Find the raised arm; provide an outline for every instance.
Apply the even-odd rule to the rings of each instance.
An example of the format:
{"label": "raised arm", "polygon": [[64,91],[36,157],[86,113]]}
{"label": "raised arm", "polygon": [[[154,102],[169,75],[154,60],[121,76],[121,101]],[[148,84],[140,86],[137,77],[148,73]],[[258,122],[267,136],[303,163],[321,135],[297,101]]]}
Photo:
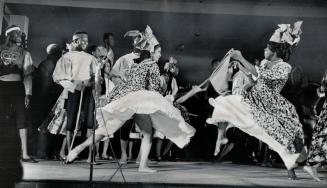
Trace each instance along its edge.
{"label": "raised arm", "polygon": [[256,69],[254,65],[253,65],[249,62],[242,56],[241,52],[237,50],[233,50],[232,54],[231,55],[232,58],[240,62],[244,68],[244,70],[248,72],[247,74],[250,73],[256,77],[258,76],[257,70]]}

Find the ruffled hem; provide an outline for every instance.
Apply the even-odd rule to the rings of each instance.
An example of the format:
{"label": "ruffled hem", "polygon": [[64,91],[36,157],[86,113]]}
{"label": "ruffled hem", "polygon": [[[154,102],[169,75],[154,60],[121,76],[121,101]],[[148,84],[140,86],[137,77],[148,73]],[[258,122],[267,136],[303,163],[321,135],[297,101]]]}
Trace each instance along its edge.
{"label": "ruffled hem", "polygon": [[161,133],[175,143],[178,147],[182,148],[189,143],[191,138],[195,133],[195,129],[184,121],[180,111],[176,108],[170,102],[157,92],[151,91],[143,90],[141,91],[132,92],[112,102],[101,108],[97,108],[97,120],[100,126],[96,133],[96,134],[111,135],[122,126],[125,121],[131,118],[135,114],[148,114],[152,121],[152,127]]}
{"label": "ruffled hem", "polygon": [[261,127],[256,123],[252,116],[250,112],[250,108],[247,104],[242,101],[242,95],[228,95],[230,96],[223,97],[221,96],[215,99],[210,98],[209,103],[214,107],[214,111],[212,117],[207,119],[207,123],[213,124],[217,124],[219,122],[230,122],[230,127],[234,127],[238,128],[242,131],[266,143],[271,148],[278,153],[284,162],[287,169],[293,168],[300,154],[295,154],[290,152],[286,147],[282,145],[271,136]]}

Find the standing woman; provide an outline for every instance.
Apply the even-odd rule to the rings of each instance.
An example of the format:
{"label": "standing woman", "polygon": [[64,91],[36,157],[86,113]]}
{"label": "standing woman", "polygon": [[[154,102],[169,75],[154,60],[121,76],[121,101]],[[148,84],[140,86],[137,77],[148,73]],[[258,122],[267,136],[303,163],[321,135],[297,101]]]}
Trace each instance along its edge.
{"label": "standing woman", "polygon": [[13,25],[7,28],[5,33],[6,37],[6,42],[0,49],[1,56],[0,65],[0,105],[1,111],[0,115],[4,115],[6,113],[4,111],[12,106],[14,108],[17,128],[19,129],[19,134],[21,142],[22,155],[21,158],[23,162],[37,162],[28,155],[27,138],[27,131],[25,119],[25,109],[30,108],[30,101],[32,94],[32,73],[34,69],[32,59],[30,53],[20,46],[23,44],[22,37],[22,32],[18,26]]}
{"label": "standing woman", "polygon": [[[177,145],[182,148],[189,142],[195,131],[192,127],[185,122],[179,110],[177,109],[159,93],[159,70],[157,62],[161,55],[161,47],[153,34],[151,29],[148,25],[145,32],[141,34],[141,39],[136,46],[141,50],[140,57],[135,60],[128,72],[127,77],[127,81],[115,87],[111,93],[107,104],[103,107],[97,108],[97,119],[99,126],[95,133],[95,142],[99,141],[103,138],[113,134],[129,119],[133,116],[135,121],[139,126],[142,131],[143,135],[140,152],[140,159],[139,172],[156,172],[147,166],[147,160],[151,148],[153,128],[159,131],[171,140]],[[67,158],[67,162],[73,161],[80,152],[88,146],[92,144],[92,135],[83,143],[70,152]]]}
{"label": "standing woman", "polygon": [[[222,121],[227,121],[236,127],[266,143],[279,154],[288,170],[292,170],[296,165],[296,161],[300,155],[299,152],[302,148],[301,143],[303,143],[303,130],[294,106],[279,94],[288,78],[288,75],[291,70],[291,66],[287,63],[291,54],[291,50],[299,41],[301,32],[300,27],[303,22],[296,22],[293,30],[288,24],[281,24],[270,39],[264,51],[265,58],[262,62],[258,70],[244,58],[239,51],[234,51],[231,57],[240,62],[240,69],[244,71],[251,79],[251,83],[244,87],[248,91],[240,95],[231,95],[224,97],[218,97],[216,100],[210,99],[211,104],[215,107],[212,117],[207,120],[208,123],[214,123]],[[256,76],[256,80],[252,79],[252,75]]]}

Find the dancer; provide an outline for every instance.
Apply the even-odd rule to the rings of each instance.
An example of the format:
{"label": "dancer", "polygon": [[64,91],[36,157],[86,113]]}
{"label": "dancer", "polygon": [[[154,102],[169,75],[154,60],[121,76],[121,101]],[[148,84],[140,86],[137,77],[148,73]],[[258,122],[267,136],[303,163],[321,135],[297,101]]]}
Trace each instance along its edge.
{"label": "dancer", "polygon": [[[151,29],[148,25],[145,32],[140,34],[141,39],[137,45],[141,50],[140,58],[135,60],[131,67],[127,76],[127,81],[123,84],[116,86],[110,95],[109,102],[106,106],[97,109],[97,119],[99,126],[95,134],[95,141],[97,142],[106,136],[111,135],[116,131],[123,126],[124,122],[132,117],[139,126],[142,131],[143,135],[141,146],[141,154],[140,159],[139,172],[154,172],[156,171],[148,167],[147,162],[148,156],[151,148],[152,140],[152,128],[156,129],[173,141],[178,147],[183,147],[188,143],[196,131],[184,121],[178,109],[174,108],[172,104],[156,91],[159,91],[159,69],[156,63],[161,55],[161,48],[153,34]],[[86,141],[72,150],[68,156],[67,161],[71,163],[83,149],[92,144],[92,137],[89,137]]]}
{"label": "dancer", "polygon": [[[317,181],[321,181],[318,174],[318,168],[323,164],[327,163],[327,128],[326,124],[327,120],[327,100],[325,100],[321,111],[318,119],[314,127],[312,135],[312,141],[309,149],[307,161],[304,167],[303,166],[303,170],[307,172]],[[327,71],[326,71],[321,83],[321,86],[317,89],[317,93],[319,97],[325,97],[326,95],[327,79]]]}
{"label": "dancer", "polygon": [[[161,93],[168,98],[172,101],[174,106],[180,110],[182,115],[184,119],[187,123],[190,123],[186,108],[180,105],[179,103],[175,102],[175,97],[178,91],[178,87],[177,82],[175,78],[178,74],[179,70],[177,66],[177,60],[172,57],[170,57],[170,58],[164,65],[164,66],[161,71],[160,81]],[[168,153],[170,150],[173,144],[168,138],[167,141],[166,146],[161,156],[162,145],[164,144],[165,136],[158,131],[155,131],[154,137],[158,138],[157,139],[156,146],[156,161],[161,161],[163,156],[163,158],[167,158]]]}
{"label": "dancer", "polygon": [[[116,61],[111,71],[110,76],[115,85],[119,85],[125,82],[127,77],[127,74],[131,67],[134,61],[134,59],[136,59],[140,57],[140,51],[141,50],[136,47],[137,42],[141,39],[138,36],[139,32],[137,31],[129,31],[123,36],[125,37],[129,36],[133,37],[133,50],[132,52],[122,56]],[[125,122],[125,123],[119,131],[120,137],[120,147],[121,151],[120,160],[119,162],[122,164],[126,164],[128,159],[127,152],[127,148],[129,144],[132,148],[133,143],[129,139],[130,130],[131,130],[134,123],[134,119],[130,119]],[[108,144],[106,144],[107,146],[108,148]]]}
{"label": "dancer", "polygon": [[[207,120],[208,123],[215,123],[223,121],[229,122],[234,126],[266,143],[279,154],[288,170],[292,169],[296,166],[296,162],[300,154],[296,153],[301,149],[296,148],[295,142],[299,140],[303,143],[303,130],[294,106],[280,95],[280,91],[283,87],[288,77],[291,67],[287,62],[291,53],[291,48],[295,46],[300,40],[299,36],[301,33],[300,27],[302,23],[301,21],[294,24],[294,29],[292,30],[289,25],[281,24],[270,39],[264,51],[265,58],[261,63],[261,65],[257,72],[254,66],[249,63],[242,55],[240,51],[233,51],[231,57],[240,62],[239,68],[245,70],[251,80],[251,84],[247,85],[244,89],[248,91],[241,95],[231,95],[224,97],[219,97],[215,99],[210,99],[210,103],[215,107],[212,117]],[[252,78],[253,74],[257,79],[255,82]]]}
{"label": "dancer", "polygon": [[[249,79],[248,78],[244,73],[243,71],[238,68],[241,66],[239,66],[237,61],[231,61],[229,64],[228,68],[227,81],[231,81],[232,85],[231,89],[226,87],[226,91],[221,91],[222,95],[220,96],[235,95],[240,95],[245,92],[244,91],[245,86],[250,83]],[[238,133],[238,138],[234,140],[235,135],[237,132],[237,130],[233,130],[234,133],[228,137],[232,138],[232,141],[229,141],[226,137],[226,133],[228,125],[228,122],[221,122],[218,126],[218,133],[216,142],[216,146],[214,156],[218,155],[220,152],[220,148],[222,145],[226,145],[225,146],[220,155],[218,160],[220,160],[224,157],[233,149],[235,144],[236,144],[235,141],[239,143],[240,139],[245,137],[241,137],[242,133]],[[244,147],[244,142],[243,145]]]}
{"label": "dancer", "polygon": [[20,28],[16,25],[12,25],[7,28],[5,32],[6,37],[6,41],[4,45],[0,48],[1,59],[0,64],[0,106],[1,110],[0,115],[6,114],[5,110],[13,106],[15,112],[16,122],[15,120],[16,125],[19,130],[19,134],[21,142],[21,147],[22,153],[21,160],[24,162],[31,162],[35,163],[36,161],[28,155],[27,132],[25,114],[25,109],[30,108],[30,101],[32,94],[32,73],[34,69],[32,59],[30,53],[21,47],[22,41],[22,33]]}
{"label": "dancer", "polygon": [[82,111],[84,115],[84,120],[86,128],[91,129],[93,128],[94,120],[94,101],[92,91],[92,78],[94,77],[97,60],[91,55],[85,52],[84,51],[88,44],[88,34],[85,32],[76,32],[73,36],[73,43],[75,47],[74,49],[64,54],[58,61],[56,65],[55,69],[53,73],[53,80],[64,88],[64,90],[68,91],[67,105],[67,118],[66,131],[67,129],[66,138],[68,148],[71,148],[72,132],[76,133],[79,127],[74,127],[79,125],[78,116]]}

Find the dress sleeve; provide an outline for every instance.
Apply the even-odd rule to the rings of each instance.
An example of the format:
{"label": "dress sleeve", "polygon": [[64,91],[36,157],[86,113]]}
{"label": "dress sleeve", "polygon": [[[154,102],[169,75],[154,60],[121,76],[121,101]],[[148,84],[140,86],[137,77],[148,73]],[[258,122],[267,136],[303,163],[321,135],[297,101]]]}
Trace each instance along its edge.
{"label": "dress sleeve", "polygon": [[287,79],[289,74],[291,71],[291,66],[288,64],[284,62],[282,62],[275,65],[275,66],[270,69],[264,69],[259,75],[265,79],[276,80],[283,79]]}
{"label": "dress sleeve", "polygon": [[149,81],[148,90],[153,91],[161,92],[160,91],[160,74],[158,65],[155,63],[153,63],[151,67],[150,67],[148,71]]}

